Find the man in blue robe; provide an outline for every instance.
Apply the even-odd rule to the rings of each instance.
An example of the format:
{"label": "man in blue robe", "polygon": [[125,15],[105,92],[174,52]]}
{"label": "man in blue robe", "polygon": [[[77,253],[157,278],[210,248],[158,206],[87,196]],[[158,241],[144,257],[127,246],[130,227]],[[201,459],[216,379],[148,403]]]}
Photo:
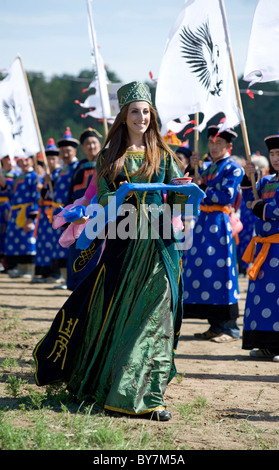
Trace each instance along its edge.
{"label": "man in blue robe", "polygon": [[[234,131],[228,129],[219,133],[219,126],[209,126],[208,131],[208,144],[211,161],[203,163],[199,169],[197,177],[193,177],[193,181],[207,194],[200,206],[201,212],[195,223],[193,238],[193,244],[186,253],[184,259],[184,318],[194,318],[207,319],[210,325],[208,330],[203,333],[196,333],[196,337],[222,343],[239,339],[239,330],[237,319],[239,315],[238,304],[238,294],[237,271],[234,256],[234,243],[230,218],[233,203],[239,191],[243,175],[243,170],[241,166],[230,158],[233,142],[237,135]],[[195,166],[199,164],[198,155],[193,154],[191,161],[192,173]]]}

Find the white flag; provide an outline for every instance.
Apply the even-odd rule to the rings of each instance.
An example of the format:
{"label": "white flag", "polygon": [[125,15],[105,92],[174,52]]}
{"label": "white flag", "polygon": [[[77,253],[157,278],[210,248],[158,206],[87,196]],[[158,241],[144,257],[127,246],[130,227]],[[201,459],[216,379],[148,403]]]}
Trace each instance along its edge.
{"label": "white flag", "polygon": [[97,79],[97,87],[101,104],[102,114],[100,117],[102,119],[106,119],[110,118],[110,105],[107,87],[107,76],[104,65],[103,60],[98,50],[96,38],[96,34],[93,22],[93,19],[91,7],[91,0],[87,0],[88,18],[88,22],[89,34],[91,46],[92,58],[95,64]]}
{"label": "white flag", "polygon": [[222,128],[234,127],[240,123],[243,118],[238,106],[230,63],[230,59],[227,28],[225,31],[224,20],[219,0],[186,0],[185,5],[178,17],[169,35],[159,73],[156,94],[156,105],[162,125],[161,131],[164,136],[172,120],[180,119],[185,122],[185,114],[203,113],[203,119],[198,128],[201,132],[205,127],[208,120],[220,112],[224,113],[226,118]]}
{"label": "white flag", "polygon": [[261,82],[266,82],[279,80],[279,57],[278,53],[279,35],[279,4],[278,0],[259,0],[255,12],[250,36],[247,56],[243,80],[250,82],[248,86],[252,86],[254,83]]}
{"label": "white flag", "polygon": [[[82,104],[76,100],[77,104],[84,108],[92,108],[92,110],[87,112],[84,116],[90,116],[97,119],[103,119],[103,112],[101,99],[100,94],[98,90],[98,82],[96,79],[91,82],[89,86],[85,91],[87,91],[90,89],[95,89],[95,93],[88,96]],[[124,84],[120,83],[112,83],[107,80],[107,91],[109,99],[110,111],[106,118],[112,123],[119,111],[119,107],[117,95],[117,90]]]}
{"label": "white flag", "polygon": [[0,146],[0,154],[3,158],[3,153],[9,154],[12,159],[15,156],[23,156],[23,149],[25,154],[34,155],[40,151],[40,146],[37,132],[25,80],[19,58],[16,58],[8,70],[8,75],[0,83],[0,127],[1,131]]}

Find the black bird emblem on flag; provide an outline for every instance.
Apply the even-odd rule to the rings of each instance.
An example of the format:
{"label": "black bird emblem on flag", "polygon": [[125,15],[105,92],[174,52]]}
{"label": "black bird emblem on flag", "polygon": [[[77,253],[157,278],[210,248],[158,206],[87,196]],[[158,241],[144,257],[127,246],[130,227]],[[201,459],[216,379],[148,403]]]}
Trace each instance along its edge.
{"label": "black bird emblem on flag", "polygon": [[13,139],[22,134],[23,127],[22,120],[21,111],[21,107],[17,106],[13,97],[13,96],[8,97],[10,98],[4,99],[3,98],[2,104],[2,108],[5,116],[11,125],[11,127]]}
{"label": "black bird emblem on flag", "polygon": [[222,90],[221,85],[223,81],[219,79],[219,69],[218,65],[219,59],[219,46],[213,43],[209,27],[208,20],[193,32],[187,27],[183,26],[180,34],[181,40],[181,46],[182,56],[190,66],[191,72],[195,73],[201,83],[210,94],[214,96],[220,96]]}

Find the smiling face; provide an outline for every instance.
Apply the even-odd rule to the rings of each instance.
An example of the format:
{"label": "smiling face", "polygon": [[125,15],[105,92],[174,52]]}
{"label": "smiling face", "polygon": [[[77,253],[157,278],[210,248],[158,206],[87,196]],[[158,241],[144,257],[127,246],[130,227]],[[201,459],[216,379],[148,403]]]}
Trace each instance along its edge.
{"label": "smiling face", "polygon": [[82,148],[89,161],[90,161],[94,160],[97,156],[101,149],[101,144],[97,137],[92,136],[88,136],[84,141],[82,145]]}
{"label": "smiling face", "polygon": [[144,135],[149,126],[150,122],[150,107],[148,103],[143,101],[134,102],[129,105],[127,115],[126,122],[128,133],[131,139],[134,138],[138,138]]}
{"label": "smiling face", "polygon": [[21,169],[24,174],[28,172],[29,168],[32,168],[33,166],[33,162],[32,158],[28,157],[29,158],[20,158],[18,161],[18,165]]}
{"label": "smiling face", "polygon": [[1,159],[1,161],[4,171],[10,171],[12,168],[12,164],[9,156],[5,156],[5,157]]}
{"label": "smiling face", "polygon": [[58,167],[59,163],[59,161],[58,156],[52,155],[47,155],[47,159],[48,165],[50,172],[52,172]]}
{"label": "smiling face", "polygon": [[274,149],[270,150],[270,159],[272,167],[274,168],[276,172],[279,172],[279,149]]}
{"label": "smiling face", "polygon": [[219,159],[224,157],[228,151],[232,148],[232,144],[227,142],[226,140],[218,136],[214,137],[209,135],[208,142],[209,151],[213,161],[217,161]]}
{"label": "smiling face", "polygon": [[60,156],[66,166],[72,163],[76,155],[77,151],[78,150],[74,147],[69,145],[70,146],[64,146],[60,147]]}

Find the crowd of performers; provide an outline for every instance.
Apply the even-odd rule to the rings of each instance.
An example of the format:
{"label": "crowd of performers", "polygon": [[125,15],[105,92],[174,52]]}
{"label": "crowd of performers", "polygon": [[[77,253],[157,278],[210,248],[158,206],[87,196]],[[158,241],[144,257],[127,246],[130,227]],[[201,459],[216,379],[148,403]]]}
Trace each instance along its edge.
{"label": "crowd of performers", "polygon": [[[208,320],[208,330],[194,335],[199,339],[219,343],[239,340],[242,335],[242,348],[249,351],[252,358],[268,358],[279,363],[279,287],[276,281],[279,265],[279,135],[272,135],[265,138],[269,158],[255,155],[249,161],[233,156],[233,142],[239,136],[232,130],[221,131],[219,126],[208,126],[208,154],[202,158],[182,145],[172,152],[160,134],[148,87],[140,82],[133,82],[120,88],[118,92],[120,111],[101,150],[100,136],[93,129],[86,129],[77,141],[68,128],[57,144],[50,138],[45,149],[50,173],[39,176],[31,157],[17,159],[17,171],[11,167],[8,156],[2,159],[1,190],[1,247],[3,270],[12,277],[32,275],[31,282],[53,282],[57,286],[73,291],[56,316],[48,333],[34,349],[37,385],[44,385],[62,381],[75,398],[94,401],[97,407],[108,411],[147,416],[164,421],[170,419],[163,397],[167,385],[176,372],[174,361],[182,320],[192,318]],[[171,181],[183,175],[192,176],[192,185],[202,193],[197,216],[181,215],[185,233],[192,234],[190,245],[179,251],[175,249],[176,237],[174,229],[171,240],[165,240],[161,233],[158,239],[134,237],[123,239],[106,237],[104,241],[96,241],[83,250],[76,248],[76,240],[89,219],[83,212],[69,223],[65,213],[76,213],[79,207],[88,207],[95,195],[99,204],[106,207],[110,197],[117,195],[125,182],[132,185],[126,199],[138,212],[140,204],[180,204],[186,208],[189,194]],[[245,307],[243,333],[238,326],[239,276],[249,276],[249,281]],[[82,160],[76,158],[79,144],[87,158]],[[162,182],[168,186],[164,195],[160,188]],[[253,191],[252,178],[256,181],[257,195]],[[117,224],[123,223],[123,215],[118,215]],[[72,269],[78,262],[82,269]]]}
{"label": "crowd of performers", "polygon": [[[56,144],[53,138],[49,138],[45,150],[47,162],[47,170],[41,154],[35,157],[28,155],[15,159],[15,165],[8,155],[1,159],[1,171],[0,182],[1,186],[0,205],[0,251],[2,272],[8,273],[11,278],[23,277],[30,278],[32,283],[55,283],[57,288],[74,290],[75,282],[69,262],[69,250],[61,246],[59,240],[63,229],[54,230],[52,224],[55,214],[61,211],[61,207],[72,203],[83,195],[96,171],[96,158],[101,148],[101,134],[97,131],[90,128],[84,130],[79,139],[73,138],[70,128],[67,128],[63,136]],[[77,153],[80,146],[84,157],[79,159]]]}

